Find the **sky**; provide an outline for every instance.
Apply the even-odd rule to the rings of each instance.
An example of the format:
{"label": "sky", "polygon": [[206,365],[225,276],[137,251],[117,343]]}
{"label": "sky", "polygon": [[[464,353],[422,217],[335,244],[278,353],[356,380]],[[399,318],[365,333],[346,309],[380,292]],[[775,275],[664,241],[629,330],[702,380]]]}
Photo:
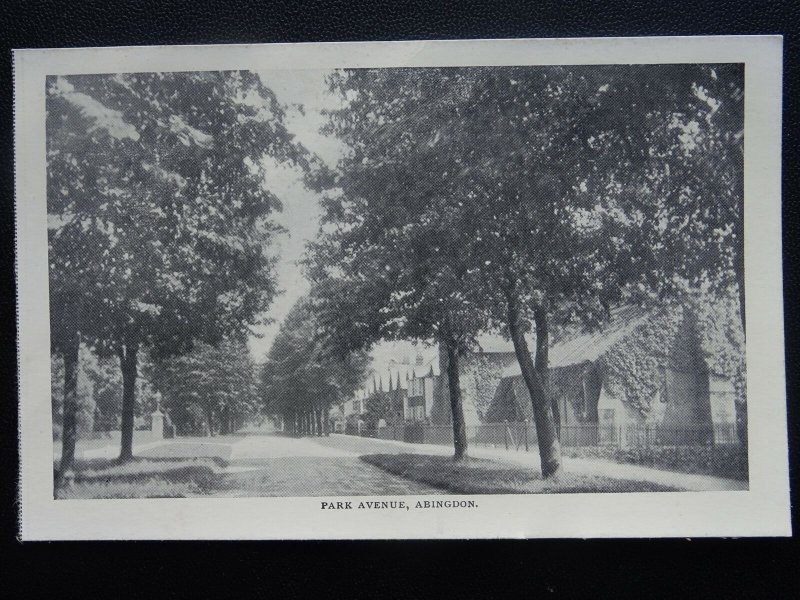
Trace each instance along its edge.
{"label": "sky", "polygon": [[[280,258],[277,266],[278,286],[283,292],[275,299],[267,314],[274,322],[256,330],[260,337],[250,336],[249,347],[253,359],[262,363],[282,322],[297,299],[310,290],[297,261],[303,257],[306,242],[313,239],[317,231],[320,213],[317,194],[306,189],[302,183],[302,175],[299,170],[280,166],[269,160],[264,163],[267,168],[267,185],[281,200],[284,209],[274,219],[288,231],[275,245]],[[287,106],[286,126],[306,148],[317,155],[330,166],[335,167],[345,148],[335,137],[321,135],[318,130],[327,122],[321,111],[341,108],[340,100],[328,92],[325,77],[331,72],[322,70],[276,71],[257,71],[264,84],[274,92],[279,102]],[[388,386],[389,374],[408,368],[401,363],[414,365],[417,353],[424,355],[426,370],[435,359],[436,349],[425,344],[402,341],[377,343],[372,349],[370,373],[366,385],[370,385],[372,373]],[[303,112],[296,108],[297,104],[303,104]]]}
{"label": "sky", "polygon": [[[273,323],[256,329],[258,336],[251,336],[249,346],[252,357],[259,362],[263,361],[283,320],[296,300],[310,289],[298,263],[304,252],[305,244],[315,236],[320,213],[317,194],[306,189],[301,182],[301,170],[278,165],[269,159],[264,163],[267,168],[267,185],[283,203],[283,211],[277,214],[275,220],[287,230],[274,246],[280,257],[277,266],[278,288],[283,291],[273,302],[268,314]],[[339,108],[339,99],[328,92],[325,77],[331,72],[320,70],[266,70],[257,72],[264,84],[274,92],[279,102],[286,105],[286,126],[298,141],[333,168],[343,153],[343,146],[336,138],[322,135],[319,130],[327,120],[321,111]],[[303,112],[298,108],[298,104],[303,106]]]}

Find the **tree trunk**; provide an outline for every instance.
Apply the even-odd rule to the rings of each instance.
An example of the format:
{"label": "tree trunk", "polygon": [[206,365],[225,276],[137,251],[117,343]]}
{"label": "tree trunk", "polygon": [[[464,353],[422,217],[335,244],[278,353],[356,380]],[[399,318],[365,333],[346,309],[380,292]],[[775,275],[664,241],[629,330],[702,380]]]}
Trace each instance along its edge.
{"label": "tree trunk", "polygon": [[561,418],[560,411],[557,399],[552,396],[549,384],[549,325],[546,310],[540,306],[534,307],[534,320],[536,328],[536,344],[535,367],[539,375],[546,396],[550,398],[550,403],[557,435],[560,441]]}
{"label": "tree trunk", "polygon": [[214,427],[213,410],[209,407],[204,409],[206,419],[207,429],[207,437],[213,437],[214,433]]}
{"label": "tree trunk", "polygon": [[508,324],[514,346],[516,356],[525,382],[531,397],[534,419],[536,427],[542,474],[544,478],[557,478],[562,471],[560,446],[554,422],[551,404],[548,399],[546,391],[531,357],[521,324],[521,317],[517,300],[513,293],[506,291]]}
{"label": "tree trunk", "polygon": [[321,408],[316,409],[317,421],[317,436],[319,437],[323,435],[323,412]]}
{"label": "tree trunk", "polygon": [[231,421],[230,408],[226,406],[222,409],[221,413],[220,426],[220,435],[226,435],[231,433]]}
{"label": "tree trunk", "polygon": [[121,420],[121,448],[119,460],[124,462],[133,458],[133,444],[135,397],[135,387],[137,375],[137,363],[138,343],[124,344],[118,352],[120,361],[123,383],[123,390]]}
{"label": "tree trunk", "polygon": [[77,411],[78,407],[77,384],[79,362],[80,338],[76,330],[62,351],[64,367],[64,380],[62,418],[62,454],[59,469],[57,485],[59,484],[65,473],[73,467],[77,437]]}
{"label": "tree trunk", "polygon": [[461,461],[467,457],[468,444],[467,439],[461,394],[459,376],[459,364],[457,348],[453,342],[448,341],[447,346],[447,376],[452,417],[453,436],[454,448],[454,461]]}

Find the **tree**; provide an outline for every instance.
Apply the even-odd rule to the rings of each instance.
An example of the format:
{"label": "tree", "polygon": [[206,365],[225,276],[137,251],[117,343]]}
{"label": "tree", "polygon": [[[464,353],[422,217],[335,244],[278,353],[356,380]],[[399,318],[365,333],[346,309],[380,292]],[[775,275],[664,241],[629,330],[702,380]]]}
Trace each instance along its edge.
{"label": "tree", "polygon": [[[607,318],[614,303],[671,295],[675,276],[696,279],[726,269],[718,257],[732,254],[725,226],[736,217],[736,192],[710,209],[701,203],[703,174],[726,173],[712,178],[711,189],[723,189],[738,172],[736,162],[710,153],[700,162],[689,150],[703,138],[681,120],[694,111],[711,119],[715,105],[700,83],[709,71],[701,65],[656,66],[359,70],[334,76],[331,83],[349,103],[332,117],[329,129],[352,149],[330,187],[339,188],[328,200],[325,232],[315,251],[323,266],[321,279],[341,279],[339,297],[329,314],[346,305],[345,314],[358,316],[356,329],[336,324],[341,336],[365,341],[389,336],[422,337],[453,330],[461,348],[468,348],[475,330],[492,325],[505,331],[512,341],[533,405],[544,477],[559,475],[558,408],[548,399],[548,347],[552,328],[577,320],[592,328]],[[675,172],[683,173],[676,192],[665,195],[657,189]],[[693,219],[702,226],[678,227],[664,235],[664,218],[669,224]],[[708,139],[737,140],[736,126]],[[536,332],[536,358],[528,349],[526,333]],[[698,248],[712,258],[698,260]]]}
{"label": "tree", "polygon": [[161,358],[155,361],[151,369],[153,382],[162,395],[165,408],[178,429],[185,431],[193,430],[194,417],[199,414],[204,417],[207,435],[232,433],[256,414],[256,379],[255,367],[244,340],[226,338],[215,346],[198,342],[191,351],[178,356]]}
{"label": "tree", "polygon": [[381,390],[377,389],[364,400],[364,411],[360,418],[366,425],[368,429],[377,430],[380,422],[390,416],[391,412],[391,400],[389,394]]}
{"label": "tree", "polygon": [[[557,475],[560,469],[557,429],[558,407],[548,401],[548,349],[551,326],[577,320],[592,328],[609,316],[612,303],[642,301],[647,293],[662,298],[673,295],[676,275],[692,286],[701,278],[725,273],[736,252],[735,220],[739,206],[734,179],[742,177],[738,162],[713,150],[700,157],[692,150],[704,140],[719,148],[736,138],[736,116],[725,121],[733,129],[722,134],[695,133],[696,119],[709,123],[718,105],[700,83],[708,77],[704,66],[662,66],[475,70],[464,77],[473,81],[465,104],[479,117],[457,123],[442,136],[463,136],[464,154],[472,157],[450,188],[474,215],[468,222],[476,224],[464,237],[475,241],[482,263],[488,307],[503,307],[492,314],[492,321],[506,330],[513,341],[521,370],[532,399],[544,476]],[[524,337],[531,322],[536,332],[536,355],[532,360]],[[663,192],[670,174],[680,173],[678,189]],[[664,222],[691,221],[694,227],[664,227]],[[712,197],[711,190],[735,190],[725,198]],[[471,139],[481,139],[479,150],[470,147]],[[736,77],[727,76],[728,84],[736,85]]]}
{"label": "tree", "polygon": [[121,460],[131,458],[136,384],[140,349],[150,347],[154,355],[171,355],[187,350],[195,339],[214,344],[258,321],[276,292],[269,244],[278,231],[270,217],[281,205],[269,188],[261,158],[266,155],[307,168],[310,159],[283,126],[284,114],[273,93],[263,86],[256,75],[246,72],[210,73],[162,73],[59,77],[48,80],[48,199],[51,288],[51,308],[54,348],[65,356],[65,431],[71,428],[73,354],[80,338],[119,359],[123,382]]}
{"label": "tree", "polygon": [[321,435],[327,433],[329,409],[350,397],[360,385],[365,373],[368,358],[365,353],[354,351],[341,356],[331,352],[317,323],[315,310],[311,300],[304,297],[297,301],[282,324],[264,363],[261,376],[261,392],[267,412],[279,416],[288,424],[292,433]]}
{"label": "tree", "polygon": [[659,284],[654,286],[662,296],[681,294],[707,286],[722,298],[732,289],[736,290],[741,328],[745,329],[744,234],[743,208],[744,80],[743,64],[720,65],[696,65],[688,69],[685,78],[672,90],[675,99],[673,107],[658,105],[662,126],[650,136],[649,159],[641,169],[631,171],[638,185],[629,187],[650,202],[643,211],[648,218],[644,223],[648,236],[647,245],[653,248],[652,270],[658,274]]}
{"label": "tree", "polygon": [[[98,366],[89,349],[81,345],[76,373],[76,399],[75,428],[78,433],[84,433],[93,431],[96,411],[96,392],[92,374]],[[64,400],[64,364],[63,357],[54,354],[51,358],[51,397],[53,416],[53,431],[55,439],[62,439],[64,426],[62,421],[64,413],[62,404]]]}
{"label": "tree", "polygon": [[469,229],[468,216],[452,197],[442,193],[442,174],[456,169],[449,144],[437,145],[439,125],[449,119],[453,104],[447,99],[461,91],[439,70],[358,70],[332,76],[331,87],[350,102],[344,109],[331,114],[328,132],[340,138],[351,151],[339,164],[337,174],[320,185],[333,190],[326,199],[321,234],[310,251],[309,274],[320,292],[320,320],[333,339],[343,348],[367,348],[379,339],[434,339],[443,351],[454,434],[454,459],[459,460],[467,456],[467,442],[459,378],[459,359],[474,346],[475,336],[485,327],[485,314],[474,293],[477,288],[476,272],[465,259],[463,232]]}

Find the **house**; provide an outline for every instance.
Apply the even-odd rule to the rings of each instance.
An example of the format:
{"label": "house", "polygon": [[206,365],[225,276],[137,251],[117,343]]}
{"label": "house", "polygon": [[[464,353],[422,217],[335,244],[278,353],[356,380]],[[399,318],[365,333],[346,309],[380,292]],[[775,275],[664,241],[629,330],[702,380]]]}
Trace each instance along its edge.
{"label": "house", "polygon": [[[736,306],[731,298],[704,297],[683,305],[674,304],[648,308],[630,305],[613,309],[608,320],[595,330],[569,327],[555,335],[549,350],[548,385],[562,443],[578,445],[604,443],[626,444],[638,436],[656,436],[663,442],[666,435],[677,443],[706,443],[710,441],[736,441],[743,430],[746,401],[744,369],[744,338]],[[389,399],[390,407],[379,426],[416,423],[441,428],[453,424],[447,380],[447,355],[434,344],[394,342],[382,344],[373,355],[373,378],[345,405],[344,418],[353,424],[362,419],[367,403],[378,393]],[[497,335],[480,335],[474,351],[459,359],[463,413],[468,429],[486,423],[533,421],[532,406],[511,342]]]}
{"label": "house", "polygon": [[[517,363],[516,356],[510,343],[498,335],[484,334],[478,338],[475,350],[459,358],[459,381],[461,388],[461,398],[466,427],[476,426],[486,421],[487,412],[495,390],[505,371]],[[442,348],[438,353],[437,367],[430,378],[431,396],[428,422],[433,425],[452,425],[452,420],[447,373],[447,356]]]}
{"label": "house", "polygon": [[373,349],[370,374],[363,386],[348,400],[341,405],[339,414],[335,416],[334,426],[336,430],[358,431],[366,425],[376,425],[368,422],[373,417],[367,413],[371,403],[383,403],[383,409],[379,410],[381,416],[377,423],[379,427],[404,425],[406,421],[424,421],[430,413],[430,398],[425,402],[424,391],[431,393],[431,380],[422,382],[426,375],[433,375],[430,370],[432,357],[436,355],[436,349],[419,343],[403,341],[382,342]]}
{"label": "house", "polygon": [[[366,385],[345,404],[344,418],[354,419],[363,414],[367,401],[378,393],[382,393],[391,398],[392,410],[384,420],[385,424],[422,423],[437,426],[452,425],[452,417],[446,373],[447,355],[435,345],[401,341],[383,343],[373,351],[372,374]],[[475,351],[460,359],[460,377],[463,410],[467,426],[474,426],[483,422],[495,389],[505,369],[516,363],[515,354],[506,341],[499,336],[486,334],[480,337]]]}
{"label": "house", "polygon": [[[675,305],[648,310],[632,305],[613,309],[610,320],[601,328],[591,331],[574,330],[559,337],[549,350],[549,386],[563,442],[581,444],[569,436],[599,436],[595,443],[612,442],[627,445],[636,436],[670,437],[677,443],[706,443],[710,441],[735,441],[739,413],[745,402],[743,367],[744,361],[743,336],[736,316],[711,302],[696,307]],[[486,415],[489,422],[532,420],[531,400],[517,364],[503,372]]]}

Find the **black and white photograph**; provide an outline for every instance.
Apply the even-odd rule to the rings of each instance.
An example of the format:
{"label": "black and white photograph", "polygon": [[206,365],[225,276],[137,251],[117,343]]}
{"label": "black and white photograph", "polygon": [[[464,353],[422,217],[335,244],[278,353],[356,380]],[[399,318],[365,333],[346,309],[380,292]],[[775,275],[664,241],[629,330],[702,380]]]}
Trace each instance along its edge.
{"label": "black and white photograph", "polygon": [[45,154],[47,288],[38,290],[47,308],[49,371],[36,374],[50,383],[37,432],[51,447],[50,502],[66,507],[83,500],[302,498],[319,514],[375,509],[395,512],[476,511],[491,496],[657,497],[747,492],[753,489],[750,419],[763,395],[748,374],[752,335],[765,345],[759,313],[749,304],[761,285],[745,256],[751,230],[744,205],[761,201],[745,193],[746,110],[752,91],[745,84],[745,60],[636,63],[365,66],[277,68],[255,63],[232,68],[49,72],[40,80]]}

